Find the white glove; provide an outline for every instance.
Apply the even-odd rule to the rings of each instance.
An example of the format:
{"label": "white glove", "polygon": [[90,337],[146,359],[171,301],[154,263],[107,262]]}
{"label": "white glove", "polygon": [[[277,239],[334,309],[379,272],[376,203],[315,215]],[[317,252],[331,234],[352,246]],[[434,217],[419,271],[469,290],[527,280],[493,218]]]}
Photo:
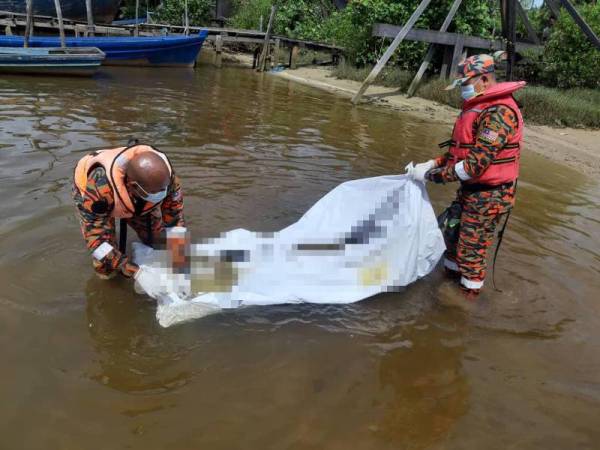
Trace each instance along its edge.
{"label": "white glove", "polygon": [[429,160],[429,161],[412,166],[412,162],[406,167],[407,171],[407,175],[411,176],[413,180],[418,181],[425,183],[426,182],[425,175],[428,171],[435,168],[436,164],[435,160]]}
{"label": "white glove", "polygon": [[161,279],[160,274],[156,273],[147,267],[141,266],[135,274],[134,277],[135,282],[134,287],[137,294],[146,294],[155,299],[161,292],[165,290],[165,287],[161,287],[160,283]]}

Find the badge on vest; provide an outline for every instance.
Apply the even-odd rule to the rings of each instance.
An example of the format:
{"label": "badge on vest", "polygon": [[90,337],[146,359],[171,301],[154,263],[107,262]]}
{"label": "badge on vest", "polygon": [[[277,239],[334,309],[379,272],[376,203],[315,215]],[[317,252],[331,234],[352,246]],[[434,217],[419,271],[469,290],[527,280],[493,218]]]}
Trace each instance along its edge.
{"label": "badge on vest", "polygon": [[498,138],[498,133],[492,130],[493,129],[485,128],[478,136],[478,138],[483,141],[491,144],[495,142]]}

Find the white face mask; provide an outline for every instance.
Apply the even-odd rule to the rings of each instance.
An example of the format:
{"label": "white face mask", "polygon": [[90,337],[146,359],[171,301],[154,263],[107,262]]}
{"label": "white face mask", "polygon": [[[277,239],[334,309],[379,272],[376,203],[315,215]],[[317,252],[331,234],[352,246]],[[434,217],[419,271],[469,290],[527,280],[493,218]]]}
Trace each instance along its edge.
{"label": "white face mask", "polygon": [[468,100],[476,96],[478,94],[476,93],[474,85],[470,84],[468,85],[461,85],[461,96],[464,100]]}

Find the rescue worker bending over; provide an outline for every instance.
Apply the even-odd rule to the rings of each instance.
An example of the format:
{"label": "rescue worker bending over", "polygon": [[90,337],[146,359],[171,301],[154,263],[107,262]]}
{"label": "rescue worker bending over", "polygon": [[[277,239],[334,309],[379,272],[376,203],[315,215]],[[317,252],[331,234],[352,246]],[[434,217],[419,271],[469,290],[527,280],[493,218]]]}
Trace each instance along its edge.
{"label": "rescue worker bending over", "polygon": [[514,206],[516,182],[519,172],[519,163],[524,124],[520,110],[512,94],[525,86],[525,82],[496,82],[493,57],[484,54],[469,57],[458,66],[458,77],[447,89],[460,86],[463,100],[462,110],[455,124],[451,140],[439,145],[448,148],[447,154],[412,167],[412,163],[407,166],[408,174],[418,181],[431,181],[437,183],[460,181],[456,201],[462,209],[458,233],[448,240],[444,263],[447,273],[460,277],[460,285],[468,298],[476,297],[483,285],[486,275],[486,261],[487,253],[493,242],[496,228],[500,220]]}
{"label": "rescue worker bending over", "polygon": [[77,164],[74,177],[73,196],[75,202],[83,236],[92,255],[94,269],[99,276],[105,279],[120,273],[127,277],[135,276],[140,269],[116,246],[116,219],[124,219],[129,226],[133,228],[143,243],[152,246],[164,242],[164,228],[184,227],[183,198],[180,182],[166,156],[149,145],[136,145],[94,152],[83,157]]}

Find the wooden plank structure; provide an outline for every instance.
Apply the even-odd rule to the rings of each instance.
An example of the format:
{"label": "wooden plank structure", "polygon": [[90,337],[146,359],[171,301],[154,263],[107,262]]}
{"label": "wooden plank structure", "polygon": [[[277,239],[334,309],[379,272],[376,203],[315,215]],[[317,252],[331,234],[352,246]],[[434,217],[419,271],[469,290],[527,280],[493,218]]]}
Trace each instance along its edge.
{"label": "wooden plank structure", "polygon": [[[408,97],[413,96],[425,72],[429,66],[434,55],[435,49],[434,45],[430,44],[426,55],[412,82],[408,89],[407,93]],[[449,12],[440,28],[439,32],[446,32],[457,11],[459,7],[463,0],[454,0]]]}
{"label": "wooden plank structure", "polygon": [[[458,64],[467,54],[467,49],[506,50],[508,55],[506,75],[508,80],[512,80],[516,61],[516,53],[527,49],[542,50],[540,40],[518,0],[500,0],[500,6],[502,26],[502,39],[488,39],[456,33],[448,33],[447,30],[462,0],[455,0],[439,31],[423,29],[413,29],[415,22],[427,6],[427,1],[423,0],[405,25],[401,27],[387,24],[375,24],[372,33],[374,37],[395,38],[362,85],[359,91],[352,99],[353,104],[357,104],[366,90],[383,68],[401,41],[405,39],[409,40],[429,43],[430,45],[423,61],[407,92],[409,97],[414,94],[433,57],[435,45],[445,46],[444,59],[440,76],[444,78],[448,72],[451,77],[456,74]],[[558,1],[564,7],[593,45],[600,49],[600,41],[596,35],[583,19],[569,0],[545,0],[554,15],[558,15],[560,11]],[[517,41],[516,25],[517,15],[526,27],[529,42]]]}
{"label": "wooden plank structure", "polygon": [[429,4],[431,0],[421,0],[421,2],[406,24],[402,27],[395,37],[392,43],[367,77],[362,84],[358,92],[353,97],[351,101],[353,104],[357,104],[368,87],[376,78],[386,64],[397,48],[420,17]]}
{"label": "wooden plank structure", "polygon": [[[289,53],[290,66],[295,67],[297,63],[297,57],[300,49],[322,52],[331,55],[331,63],[336,63],[343,57],[344,49],[338,46],[317,42],[290,38],[271,34],[268,41],[271,51],[287,49]],[[265,43],[266,32],[233,28],[203,27],[189,26],[187,30],[192,33],[207,29],[209,33],[207,40],[215,45],[217,52],[222,52],[222,44],[233,43],[254,44],[258,48]],[[178,34],[184,34],[186,30],[185,26],[145,23],[133,25],[94,25],[93,29],[96,35],[117,36],[134,36],[136,32],[141,36],[148,36]],[[4,27],[6,34],[18,34],[16,30],[22,30],[26,24],[26,15],[7,11],[0,11],[0,27]],[[58,30],[58,23],[56,18],[47,16],[35,16],[35,28],[40,30],[47,34],[55,34]],[[89,23],[64,19],[64,31],[76,36],[87,35],[89,28]],[[220,58],[215,58],[216,64]]]}

